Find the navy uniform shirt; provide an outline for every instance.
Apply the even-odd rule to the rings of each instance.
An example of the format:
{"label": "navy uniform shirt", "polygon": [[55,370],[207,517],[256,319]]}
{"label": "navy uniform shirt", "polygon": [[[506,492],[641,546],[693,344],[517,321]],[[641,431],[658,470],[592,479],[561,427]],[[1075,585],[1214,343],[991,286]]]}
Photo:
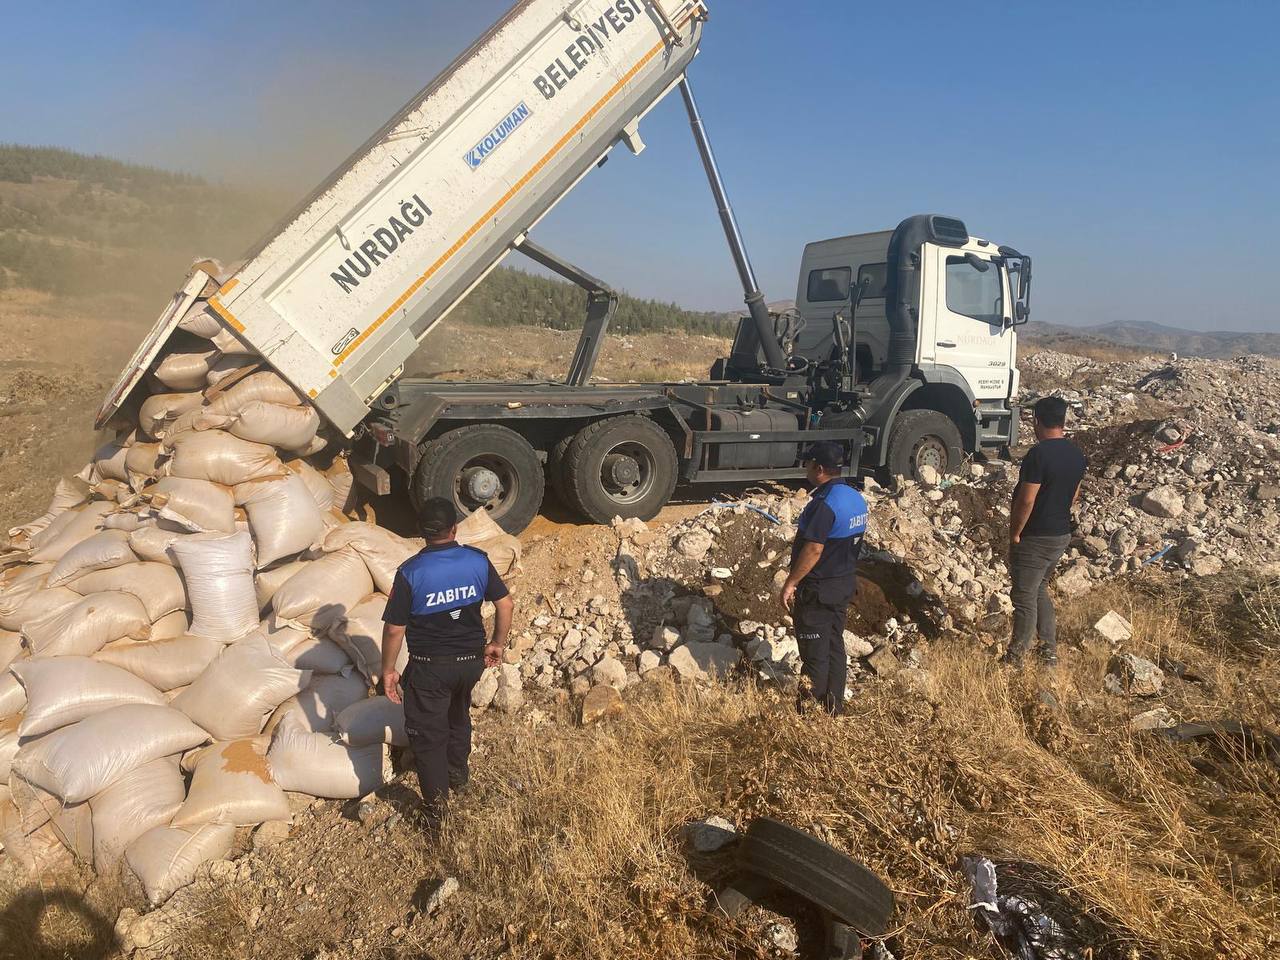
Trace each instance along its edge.
{"label": "navy uniform shirt", "polygon": [[800,517],[792,554],[793,564],[803,542],[821,543],[824,548],[817,565],[800,583],[805,584],[842,579],[852,582],[868,520],[868,506],[861,493],[841,479],[835,479],[818,487]]}
{"label": "navy uniform shirt", "polygon": [[428,546],[399,567],[383,618],[385,623],[405,627],[409,652],[413,655],[467,656],[481,653],[487,639],[481,614],[481,602],[501,600],[510,593],[485,554],[477,548],[451,543]]}

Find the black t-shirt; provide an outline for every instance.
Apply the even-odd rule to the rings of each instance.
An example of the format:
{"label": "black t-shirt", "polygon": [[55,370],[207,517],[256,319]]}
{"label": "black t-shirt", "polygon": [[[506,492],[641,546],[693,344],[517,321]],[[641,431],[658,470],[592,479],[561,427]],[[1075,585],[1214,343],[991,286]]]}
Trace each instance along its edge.
{"label": "black t-shirt", "polygon": [[1063,536],[1072,533],[1071,506],[1087,468],[1087,459],[1077,446],[1065,437],[1043,440],[1030,450],[1021,463],[1019,489],[1023,483],[1040,484],[1032,512],[1022,532],[1022,536]]}
{"label": "black t-shirt", "polygon": [[473,547],[450,543],[428,547],[404,563],[397,572],[383,618],[385,623],[406,627],[406,639],[410,653],[421,656],[442,655],[471,655],[480,653],[486,639],[481,612],[482,601],[496,601],[508,596],[508,590],[485,553]]}

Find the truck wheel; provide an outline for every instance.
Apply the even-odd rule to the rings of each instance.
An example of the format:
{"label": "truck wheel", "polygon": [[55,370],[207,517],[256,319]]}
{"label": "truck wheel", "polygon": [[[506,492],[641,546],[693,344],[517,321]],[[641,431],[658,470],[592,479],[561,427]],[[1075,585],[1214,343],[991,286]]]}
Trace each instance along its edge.
{"label": "truck wheel", "polygon": [[738,865],[745,871],[775,882],[833,914],[836,919],[871,937],[883,936],[887,932],[895,904],[891,890],[868,869],[828,844],[801,830],[770,818],[755,819],[749,826],[738,850]]}
{"label": "truck wheel", "polygon": [[570,434],[555,443],[548,451],[546,467],[546,481],[562,505],[570,509],[577,509],[569,497],[565,475],[564,463],[568,447],[575,435]]}
{"label": "truck wheel", "polygon": [[596,523],[609,523],[613,517],[652,519],[670,499],[676,485],[678,465],[675,450],[668,435],[652,421],[640,416],[622,416],[594,422],[574,436],[563,456],[563,473],[567,497],[571,507]]}
{"label": "truck wheel", "polygon": [[898,415],[890,432],[887,465],[890,475],[919,481],[922,466],[931,466],[941,474],[955,472],[963,458],[963,442],[959,431],[954,422],[944,414],[930,410],[909,410]]}
{"label": "truck wheel", "polygon": [[524,530],[538,513],[544,496],[545,484],[542,465],[534,449],[526,439],[510,429],[494,424],[475,424],[453,430],[427,443],[423,448],[413,487],[414,502],[418,504],[437,496],[452,500],[459,509],[468,514],[483,507],[506,533],[517,534]]}

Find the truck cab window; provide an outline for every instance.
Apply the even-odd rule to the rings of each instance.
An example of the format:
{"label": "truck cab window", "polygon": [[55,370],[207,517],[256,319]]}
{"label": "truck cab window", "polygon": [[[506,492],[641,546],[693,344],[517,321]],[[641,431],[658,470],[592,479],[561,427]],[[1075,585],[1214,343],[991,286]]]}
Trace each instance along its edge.
{"label": "truck cab window", "polygon": [[807,285],[807,300],[812,303],[845,301],[849,298],[852,275],[852,270],[848,267],[816,269],[810,272]]}
{"label": "truck cab window", "polygon": [[949,311],[993,324],[1002,324],[1004,319],[1002,273],[996,264],[991,263],[985,272],[981,272],[963,257],[948,256],[946,262],[946,304]]}
{"label": "truck cab window", "polygon": [[887,263],[878,263],[864,264],[859,268],[858,281],[859,286],[866,285],[862,300],[881,299],[886,297],[887,275]]}

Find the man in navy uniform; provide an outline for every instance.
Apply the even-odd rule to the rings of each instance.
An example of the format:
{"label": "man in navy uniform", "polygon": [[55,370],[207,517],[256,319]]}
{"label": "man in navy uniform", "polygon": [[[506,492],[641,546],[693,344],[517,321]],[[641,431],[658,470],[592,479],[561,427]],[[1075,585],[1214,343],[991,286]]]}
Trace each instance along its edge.
{"label": "man in navy uniform", "polygon": [[841,479],[844,465],[844,450],[836,442],[816,442],[804,456],[810,484],[814,487],[811,500],[800,517],[792,552],[790,573],[784,584],[781,597],[783,605],[792,612],[805,677],[808,681],[808,691],[802,689],[801,700],[812,697],[834,716],[842,712],[846,688],[847,662],[843,636],[847,611],[856,589],[856,567],[867,525],[868,506],[861,493]]}
{"label": "man in navy uniform", "polygon": [[[452,501],[434,497],[422,505],[419,520],[426,547],[399,567],[384,615],[381,680],[386,694],[393,703],[403,703],[406,728],[430,825],[438,827],[450,787],[457,791],[466,786],[471,742],[471,692],[486,667],[501,664],[515,607],[507,588],[483,551],[456,543],[458,514]],[[481,610],[483,601],[494,602],[496,610],[493,637],[487,644]],[[407,639],[409,659],[403,678],[395,668],[402,645]]]}

